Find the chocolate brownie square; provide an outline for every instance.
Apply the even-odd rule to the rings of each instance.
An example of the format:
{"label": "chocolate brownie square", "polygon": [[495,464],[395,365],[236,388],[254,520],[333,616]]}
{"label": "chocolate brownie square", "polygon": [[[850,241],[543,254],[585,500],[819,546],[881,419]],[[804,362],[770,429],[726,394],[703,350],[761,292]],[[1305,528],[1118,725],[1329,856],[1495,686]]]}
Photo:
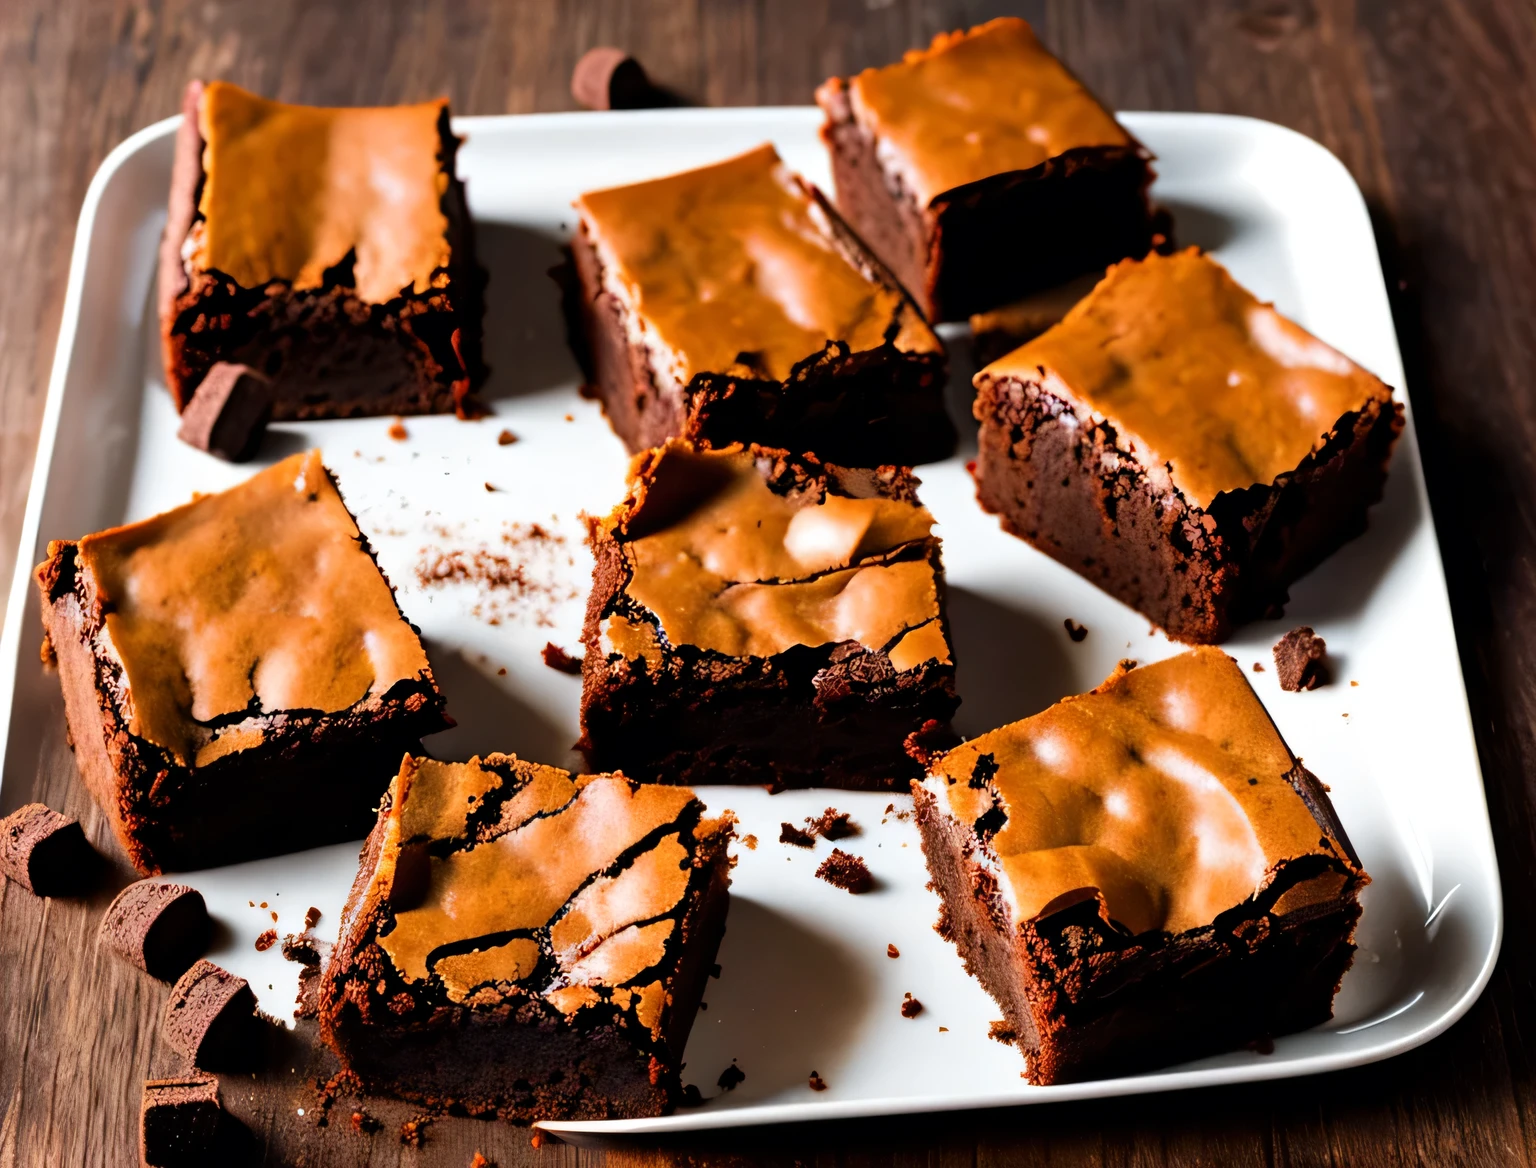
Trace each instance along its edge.
{"label": "chocolate brownie square", "polygon": [[186,407],[204,376],[218,361],[246,365],[272,379],[272,417],[276,420],[458,411],[461,416],[475,408],[469,396],[486,374],[481,362],[482,272],[475,261],[472,227],[455,167],[457,146],[445,100],[388,108],[313,108],[269,101],[224,82],[192,82],[185,93],[160,260],[159,305],[166,380],[178,410]]}
{"label": "chocolate brownie square", "polygon": [[596,561],[583,638],[582,745],[592,766],[660,782],[728,782],[891,789],[919,773],[902,744],[912,732],[940,742],[958,704],[938,540],[930,533],[934,517],[917,501],[917,479],[906,469],[848,470],[758,447],[704,450],[675,439],[633,461],[627,500],[590,530]]}
{"label": "chocolate brownie square", "polygon": [[317,452],[293,455],[234,487],[141,522],[50,545],[37,573],[47,654],[57,663],[71,737],[82,776],[136,869],[147,874],[233,862],[361,836],[402,755],[425,735],[451,725],[418,634],[399,612],[394,595]]}
{"label": "chocolate brownie square", "polygon": [[343,915],[338,943],[321,976],[319,1019],[321,1037],[369,1091],[395,1095],[438,1109],[513,1120],[620,1118],[663,1114],[681,1099],[681,1056],[723,933],[728,902],[730,819],[704,819],[702,806],[687,788],[637,784],[621,775],[578,775],[497,753],[462,764],[407,757],[381,806]]}
{"label": "chocolate brownie square", "polygon": [[1031,1083],[1045,1084],[1124,1075],[1236,1048],[1323,1023],[1353,955],[1359,892],[1369,881],[1321,785],[1289,750],[1236,664],[1217,649],[1199,648],[1142,669],[1125,661],[1099,688],[964,744],[939,757],[913,789],[925,856],[942,904],[939,931],[956,944],[967,969],[997,1001],[1024,1054]]}
{"label": "chocolate brownie square", "polygon": [[1024,20],[1005,16],[964,32],[937,35],[928,49],[909,52],[901,62],[825,82],[815,96],[828,117],[821,133],[830,155],[838,210],[914,296],[931,321],[960,320],[1149,249],[1156,228],[1146,194],[1153,177],[1150,155],[1064,65],[1045,49]]}
{"label": "chocolate brownie square", "polygon": [[1384,383],[1247,292],[1216,262],[1194,250],[1121,263],[1055,327],[977,373],[974,412],[981,425],[975,472],[980,503],[1011,531],[1133,607],[1183,642],[1218,643],[1242,620],[1276,610],[1288,599],[1287,586],[1365,528],[1367,508],[1381,498],[1390,451],[1402,425],[1402,409]]}
{"label": "chocolate brownie square", "polygon": [[590,384],[618,435],[633,453],[675,437],[716,445],[753,441],[850,465],[910,464],[942,458],[952,451],[956,434],[943,405],[947,358],[943,345],[894,278],[847,228],[820,193],[786,168],[770,144],[718,164],[635,185],[589,192],[576,201],[581,221],[573,241],[574,279],[566,278],[572,336]]}

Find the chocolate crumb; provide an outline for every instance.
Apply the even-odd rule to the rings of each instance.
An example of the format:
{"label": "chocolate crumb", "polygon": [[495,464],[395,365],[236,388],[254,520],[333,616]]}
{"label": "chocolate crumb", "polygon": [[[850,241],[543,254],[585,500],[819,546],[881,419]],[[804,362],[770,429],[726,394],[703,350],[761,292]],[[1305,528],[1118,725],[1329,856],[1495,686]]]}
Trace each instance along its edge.
{"label": "chocolate crumb", "polygon": [[1063,623],[1071,642],[1080,643],[1087,637],[1089,630],[1084,626],[1077,623],[1070,618],[1066,618]]}
{"label": "chocolate crumb", "polygon": [[1357,680],[1351,680],[1349,684],[1352,687],[1358,687],[1359,683]]}
{"label": "chocolate crumb", "polygon": [[547,1138],[544,1132],[535,1129],[530,1136],[530,1146],[535,1149],[541,1148]]}
{"label": "chocolate crumb", "polygon": [[743,836],[741,842],[750,850],[756,850],[758,844],[758,840],[756,836],[750,833]]}
{"label": "chocolate crumb", "polygon": [[734,1062],[723,1071],[718,1078],[717,1083],[720,1088],[725,1091],[734,1090],[746,1077],[746,1076]]}
{"label": "chocolate crumb", "polygon": [[390,438],[397,441],[406,441],[409,437],[409,432],[403,423],[403,419],[396,417],[388,429],[387,433]]}
{"label": "chocolate crumb", "polygon": [[[474,1155],[469,1165],[469,1168],[496,1168],[495,1163],[487,1158],[481,1153],[477,1151]],[[538,1147],[539,1143],[533,1143],[533,1147]],[[533,1135],[538,1136],[537,1131]]]}
{"label": "chocolate crumb", "polygon": [[1261,663],[1256,661],[1252,665],[1252,672],[1259,673],[1265,672],[1265,668]]}
{"label": "chocolate crumb", "polygon": [[311,906],[306,910],[303,927],[305,931],[312,930],[323,916],[318,908]]}
{"label": "chocolate crumb", "polygon": [[354,1110],[351,1115],[351,1123],[355,1131],[361,1134],[371,1135],[382,1128],[382,1123],[374,1117],[362,1110]]}
{"label": "chocolate crumb", "polygon": [[486,492],[491,493],[496,493],[499,489],[488,481],[483,484]]}
{"label": "chocolate crumb", "polygon": [[508,429],[502,429],[499,434],[497,440],[498,445],[503,446],[514,444],[520,439]]}
{"label": "chocolate crumb", "polygon": [[943,1026],[939,1026],[938,1029],[939,1032],[948,1032],[950,1028]]}
{"label": "chocolate crumb", "polygon": [[814,873],[818,878],[854,894],[869,892],[874,886],[873,876],[862,859],[835,848]]}
{"label": "chocolate crumb", "polygon": [[781,843],[809,849],[814,847],[814,836],[802,830],[787,822],[782,822],[779,842]]}
{"label": "chocolate crumb", "polygon": [[399,1135],[400,1143],[404,1146],[421,1148],[426,1142],[426,1129],[432,1122],[432,1118],[427,1116],[419,1116],[401,1123]]}
{"label": "chocolate crumb", "polygon": [[808,817],[805,821],[811,833],[831,841],[849,837],[859,834],[860,830],[857,825],[852,822],[848,813],[841,813],[829,807],[818,817],[814,819]]}
{"label": "chocolate crumb", "polygon": [[507,671],[505,667],[500,667],[497,672],[497,676],[507,676]]}
{"label": "chocolate crumb", "polygon": [[993,1040],[1008,1045],[1014,1044],[1018,1038],[1017,1032],[1013,1028],[1006,1020],[994,1020],[989,1024],[988,1037]]}
{"label": "chocolate crumb", "polygon": [[900,952],[894,944],[888,944],[887,949],[887,954],[888,958],[895,959],[900,957]]}
{"label": "chocolate crumb", "polygon": [[541,653],[545,665],[557,671],[572,675],[581,675],[583,662],[581,658],[573,656],[552,642],[547,642]]}
{"label": "chocolate crumb", "polygon": [[918,1016],[923,1010],[922,1003],[909,992],[904,995],[900,1008],[902,1016],[909,1019]]}
{"label": "chocolate crumb", "polygon": [[1298,626],[1283,636],[1272,649],[1281,688],[1289,693],[1313,689],[1328,682],[1327,670],[1325,660],[1326,644],[1309,626]]}
{"label": "chocolate crumb", "polygon": [[270,949],[273,945],[277,943],[278,936],[275,929],[268,929],[259,935],[254,944],[257,951],[264,952]]}
{"label": "chocolate crumb", "polygon": [[808,1082],[810,1089],[817,1092],[821,1092],[826,1090],[828,1085],[819,1075],[814,1069],[810,1074]]}
{"label": "chocolate crumb", "polygon": [[568,413],[564,417],[565,422],[574,422],[574,415]]}

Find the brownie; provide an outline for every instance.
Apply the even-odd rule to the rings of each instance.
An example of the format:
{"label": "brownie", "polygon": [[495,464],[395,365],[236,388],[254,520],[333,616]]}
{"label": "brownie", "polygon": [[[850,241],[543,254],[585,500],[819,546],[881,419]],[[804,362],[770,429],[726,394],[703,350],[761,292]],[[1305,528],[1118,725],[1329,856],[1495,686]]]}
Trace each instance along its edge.
{"label": "brownie", "polygon": [[720,163],[640,184],[585,193],[576,203],[581,219],[572,244],[574,273],[566,273],[571,332],[589,385],[618,435],[633,453],[675,437],[716,445],[753,441],[850,465],[910,464],[946,457],[956,437],[942,401],[948,360],[942,343],[889,272],[848,229],[819,192],[787,169],[770,144]]}
{"label": "brownie", "polygon": [[1096,270],[988,311],[971,315],[970,322],[973,354],[978,367],[987,365],[1043,333],[1060,322],[1075,304],[1090,292],[1103,277],[1103,271]]}
{"label": "brownie", "polygon": [[229,863],[363,835],[402,755],[425,735],[450,726],[418,633],[400,613],[388,583],[316,451],[287,458],[226,492],[203,497],[157,517],[71,541],[53,541],[37,571],[46,651],[57,662],[71,738],[83,779],[137,870],[145,874]]}
{"label": "brownie", "polygon": [[1359,891],[1368,881],[1320,782],[1292,755],[1234,661],[1215,648],[1201,647],[1143,669],[1125,661],[1100,687],[950,750],[913,787],[924,853],[942,904],[940,932],[954,942],[968,970],[997,1001],[1026,1058],[1028,1078],[1035,1085],[1120,1076],[1223,1051],[1325,1022],[1353,955]]}
{"label": "brownie", "polygon": [[398,1096],[431,1108],[516,1121],[636,1117],[663,1114],[681,1099],[681,1058],[724,928],[728,901],[730,817],[709,820],[689,789],[635,783],[621,775],[577,775],[497,753],[462,764],[407,757],[384,799],[343,914],[338,943],[320,978],[320,1035],[367,1091]]}
{"label": "brownie", "polygon": [[1326,642],[1308,626],[1298,626],[1284,635],[1273,647],[1273,656],[1281,690],[1292,692],[1313,689],[1328,682],[1329,676],[1326,660]]}
{"label": "brownie", "polygon": [[0,819],[0,874],[20,884],[35,895],[47,897],[76,894],[86,891],[99,872],[100,858],[85,838],[79,823],[39,803],[31,803]]}
{"label": "brownie", "polygon": [[175,981],[205,953],[212,936],[212,922],[201,894],[189,886],[140,880],[126,887],[114,900],[102,918],[98,932],[100,942],[123,959],[163,981]]}
{"label": "brownie", "polygon": [[1055,327],[977,373],[974,412],[981,425],[975,472],[980,505],[1001,517],[1003,526],[1142,613],[1179,641],[1221,642],[1241,620],[1277,610],[1288,599],[1287,586],[1365,528],[1367,508],[1381,497],[1391,448],[1404,423],[1389,386],[1245,291],[1218,263],[1192,249],[1120,264]]}
{"label": "brownie", "polygon": [[140,1133],[141,1163],[147,1168],[201,1168],[216,1161],[223,1111],[219,1096],[217,1079],[210,1076],[193,1076],[188,1078],[146,1081],[143,1087]]}
{"label": "brownie", "polygon": [[178,410],[185,409],[205,375],[219,361],[247,365],[272,379],[272,417],[279,420],[474,410],[470,395],[485,377],[481,356],[483,274],[475,260],[472,227],[455,164],[457,145],[445,100],[398,107],[325,109],[271,102],[225,82],[192,82],[185,93],[160,260],[159,307],[166,380]]}
{"label": "brownie", "polygon": [[928,49],[909,52],[900,62],[825,82],[815,96],[828,118],[820,133],[830,155],[838,209],[854,230],[887,263],[932,321],[961,320],[1149,249],[1156,228],[1146,193],[1153,177],[1150,155],[1064,65],[1045,49],[1025,21],[1005,16],[964,32],[937,35]]}
{"label": "brownie", "polygon": [[582,747],[591,767],[658,782],[758,783],[890,789],[921,773],[902,748],[905,736],[922,731],[941,741],[958,702],[940,556],[932,515],[917,501],[918,480],[906,469],[849,470],[755,446],[703,451],[674,439],[633,461],[627,500],[589,530],[596,565],[583,634]]}

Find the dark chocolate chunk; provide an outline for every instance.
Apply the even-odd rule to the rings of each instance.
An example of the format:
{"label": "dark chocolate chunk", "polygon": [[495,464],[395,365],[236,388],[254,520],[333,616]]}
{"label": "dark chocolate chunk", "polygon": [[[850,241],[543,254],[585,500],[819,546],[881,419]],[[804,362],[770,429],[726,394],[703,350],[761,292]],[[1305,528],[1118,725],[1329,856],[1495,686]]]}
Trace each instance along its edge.
{"label": "dark chocolate chunk", "polygon": [[182,413],[178,437],[188,444],[231,462],[246,462],[255,455],[272,414],[273,402],[271,382],[263,375],[243,364],[215,362],[201,381]]}
{"label": "dark chocolate chunk", "polygon": [[747,1077],[734,1062],[720,1074],[717,1082],[719,1087],[725,1091],[733,1090]]}
{"label": "dark chocolate chunk", "polygon": [[1326,644],[1309,626],[1299,626],[1286,634],[1274,645],[1273,654],[1281,688],[1290,692],[1313,689],[1328,682],[1328,675],[1325,660]]}
{"label": "dark chocolate chunk", "polygon": [[247,982],[210,962],[200,959],[173,986],[161,1030],[170,1046],[202,1068],[241,1070],[253,1067],[261,1035],[261,1024],[256,1015],[256,1001]]}
{"label": "dark chocolate chunk", "polygon": [[661,104],[659,91],[653,86],[639,62],[619,48],[600,46],[589,50],[579,59],[571,77],[571,94],[578,103],[595,110],[644,108]]}
{"label": "dark chocolate chunk", "polygon": [[814,848],[815,839],[813,835],[796,827],[788,822],[782,822],[781,827],[781,834],[779,838],[779,842],[803,848]]}
{"label": "dark chocolate chunk", "polygon": [[908,1019],[915,1018],[923,1011],[923,1004],[909,992],[906,992],[900,1007],[900,1011],[903,1017]]}
{"label": "dark chocolate chunk", "polygon": [[552,642],[548,642],[541,652],[542,658],[546,666],[561,672],[579,676],[582,671],[582,659],[573,656]]}
{"label": "dark chocolate chunk", "polygon": [[860,858],[835,848],[817,869],[815,876],[853,894],[860,894],[870,891],[874,885],[873,877],[864,861]]}
{"label": "dark chocolate chunk", "polygon": [[80,892],[89,886],[98,869],[99,858],[86,840],[78,822],[54,811],[39,802],[23,806],[0,821],[0,872],[38,896],[57,896]]}
{"label": "dark chocolate chunk", "polygon": [[219,1100],[217,1079],[207,1076],[190,1076],[185,1078],[146,1081],[143,1088],[140,1139],[142,1164],[151,1168],[201,1168],[215,1161],[223,1111]]}
{"label": "dark chocolate chunk", "polygon": [[1070,618],[1064,619],[1064,626],[1071,640],[1075,643],[1079,643],[1083,641],[1088,634],[1088,629],[1084,626],[1077,623]]}
{"label": "dark chocolate chunk", "polygon": [[164,981],[175,981],[206,951],[213,926],[201,894],[189,886],[145,880],[130,885],[118,894],[102,918],[98,935],[101,943],[127,962]]}
{"label": "dark chocolate chunk", "polygon": [[819,1075],[814,1069],[810,1072],[808,1084],[813,1091],[820,1092],[825,1091],[828,1085]]}

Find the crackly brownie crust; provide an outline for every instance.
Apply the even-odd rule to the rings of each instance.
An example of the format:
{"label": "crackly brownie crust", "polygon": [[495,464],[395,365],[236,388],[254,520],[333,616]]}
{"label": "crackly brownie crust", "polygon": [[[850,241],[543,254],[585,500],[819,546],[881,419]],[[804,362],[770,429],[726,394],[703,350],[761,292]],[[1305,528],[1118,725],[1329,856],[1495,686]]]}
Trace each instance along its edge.
{"label": "crackly brownie crust", "polygon": [[204,145],[197,117],[203,84],[193,81],[185,95],[159,267],[159,308],[166,382],[179,409],[184,407],[209,369],[219,361],[245,364],[274,379],[273,418],[279,420],[458,411],[462,416],[477,409],[471,396],[487,375],[481,356],[484,272],[475,261],[473,227],[454,164],[459,141],[451,131],[446,106],[439,119],[440,161],[448,180],[441,201],[451,258],[425,292],[406,291],[385,303],[365,303],[352,286],[351,263],[344,262],[327,272],[320,287],[298,290],[281,279],[248,289],[220,271],[195,271],[183,258],[183,247],[200,216]]}
{"label": "crackly brownie crust", "polygon": [[[603,264],[584,221],[572,237],[570,263],[555,274],[563,286],[568,335],[583,370],[588,392],[599,398],[612,427],[632,454],[674,437],[718,447],[744,441],[813,454],[827,461],[849,466],[910,465],[942,459],[952,452],[957,434],[943,404],[948,359],[941,343],[927,349],[897,344],[905,325],[899,314],[889,323],[883,345],[857,353],[837,339],[799,361],[785,380],[724,370],[696,372],[686,385],[659,384],[647,342],[634,338],[628,308],[605,289]],[[822,211],[834,248],[873,285],[904,295],[895,277],[850,229],[818,190],[803,183],[804,194]]]}
{"label": "crackly brownie crust", "polygon": [[[596,562],[583,633],[582,747],[593,769],[620,769],[633,776],[666,783],[776,783],[794,787],[827,786],[867,789],[901,789],[920,771],[902,745],[909,734],[920,732],[935,746],[953,742],[948,723],[958,705],[953,661],[930,661],[899,671],[885,652],[850,641],[814,646],[797,645],[770,657],[735,657],[687,644],[662,646],[659,662],[650,663],[604,652],[601,626],[617,611],[641,621],[655,620],[624,593],[632,576],[620,530],[594,521],[589,536]],[[827,466],[754,447],[772,490],[780,494],[872,496],[915,502],[917,481],[910,471],[891,467],[872,472]],[[950,642],[939,541],[931,536],[904,547],[894,558],[928,563],[939,587],[939,618],[946,643]]]}
{"label": "crackly brownie crust", "polygon": [[1195,644],[1224,641],[1235,625],[1284,605],[1288,586],[1365,529],[1368,508],[1381,499],[1391,447],[1403,425],[1401,404],[1377,398],[1338,419],[1327,440],[1292,472],[1267,483],[1218,496],[1207,510],[1192,503],[1162,475],[1153,475],[1121,441],[1112,423],[1083,412],[1033,378],[980,377],[974,411],[981,425],[975,471],[980,505],[1001,518],[1004,527],[1154,620],[1175,639]]}
{"label": "crackly brownie crust", "polygon": [[[1229,749],[1227,741],[1196,742],[1198,721],[1183,720],[1162,739],[1122,742],[1113,726],[1114,709],[1099,697],[1124,681],[1128,662],[1097,690],[993,735],[931,762],[928,780],[913,784],[916,816],[930,873],[941,899],[940,934],[955,944],[968,970],[1000,1005],[1036,1085],[1123,1075],[1227,1050],[1320,1024],[1332,1017],[1332,1001],[1352,960],[1360,891],[1369,881],[1321,783],[1288,753],[1234,664],[1206,648],[1137,672],[1182,670],[1177,691],[1201,704],[1214,700],[1200,678],[1213,668],[1249,694],[1251,723],[1230,706],[1196,716],[1244,740],[1267,735],[1279,751],[1273,771],[1251,754],[1232,763],[1240,790],[1269,791],[1249,811],[1259,832],[1278,832],[1277,793],[1282,793],[1290,839],[1282,846],[1269,834],[1262,849],[1271,861],[1254,891],[1208,916],[1187,906],[1209,902],[1209,887],[1243,885],[1213,865],[1158,873],[1164,881],[1195,881],[1191,888],[1162,891],[1185,907],[1174,928],[1128,928],[1118,918],[1135,918],[1139,907],[1123,881],[1145,878],[1167,817],[1188,813],[1157,798],[1157,781],[1137,787],[1168,743],[1182,742],[1208,762]],[[1155,816],[1138,839],[1121,824],[1089,826],[1078,834],[1068,821],[1054,835],[1026,822],[1021,830],[1058,859],[1020,868],[1019,836],[998,847],[1009,817],[1062,789],[1031,790],[1020,777],[1021,766],[1070,777],[1075,753],[1090,770],[1111,765],[1122,769],[1101,781],[1119,802],[1118,817]],[[1051,721],[1040,731],[1054,743],[1049,762],[1022,761],[1007,737],[1077,701],[1101,702],[1085,725],[1094,741],[1079,741],[1071,722]],[[1216,820],[1241,804],[1225,792],[1201,830],[1224,838]],[[954,808],[984,805],[990,809],[971,822]],[[1055,864],[1054,885],[1028,884]],[[1147,754],[1109,764],[1104,761],[1133,748]],[[1070,796],[1057,806],[1066,821],[1075,814]],[[1170,924],[1154,903],[1151,920]],[[1091,879],[1100,887],[1073,887]]]}
{"label": "crackly brownie crust", "polygon": [[931,321],[958,321],[1151,249],[1157,226],[1147,193],[1154,177],[1150,153],[1138,143],[1073,148],[1030,169],[1003,173],[947,191],[924,206],[879,156],[877,137],[854,117],[846,79],[834,78],[818,89],[817,100],[828,117],[820,133],[830,157],[838,209],[856,234],[882,257]]}
{"label": "crackly brownie crust", "polygon": [[[538,971],[518,983],[482,983],[469,998],[453,1001],[438,976],[409,983],[379,940],[398,928],[397,914],[375,876],[388,851],[387,828],[397,788],[392,788],[364,845],[359,870],[343,912],[339,940],[321,976],[318,1011],[322,1038],[367,1087],[434,1108],[525,1123],[541,1119],[626,1118],[664,1114],[681,1100],[681,1057],[723,934],[729,896],[729,826],[701,820],[702,805],[685,796],[680,813],[624,851],[606,872],[624,871],[667,833],[678,832],[689,854],[687,888],[669,914],[677,923],[662,961],[651,969],[665,988],[665,1003],[656,1030],[647,1029],[635,1007],[604,1001],[563,1013],[541,989],[560,974],[550,937],[540,930]],[[466,765],[494,772],[503,780],[469,812],[462,838],[433,840],[424,845],[430,855],[445,857],[499,838],[501,817],[530,771],[551,771],[494,753]],[[592,872],[572,897],[604,875]]]}

